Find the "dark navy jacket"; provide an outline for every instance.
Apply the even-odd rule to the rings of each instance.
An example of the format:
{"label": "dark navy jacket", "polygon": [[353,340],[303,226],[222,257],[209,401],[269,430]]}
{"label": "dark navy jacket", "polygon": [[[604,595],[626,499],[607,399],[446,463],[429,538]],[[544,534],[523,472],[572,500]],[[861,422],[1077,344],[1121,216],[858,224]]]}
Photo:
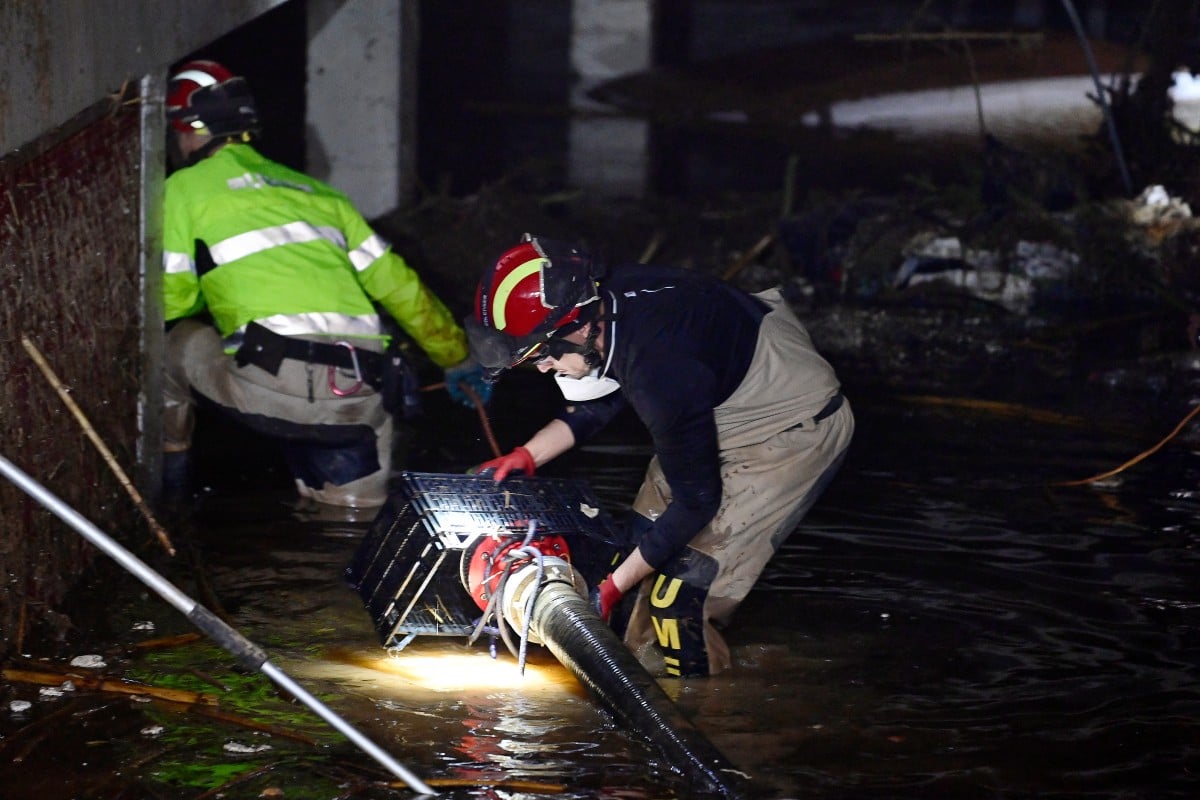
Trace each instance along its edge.
{"label": "dark navy jacket", "polygon": [[713,409],[727,399],[740,384],[753,358],[760,323],[767,310],[764,304],[716,278],[681,269],[643,265],[629,265],[615,268],[600,286],[605,308],[606,361],[602,374],[619,382],[622,390],[597,400],[570,403],[558,417],[570,426],[577,442],[583,441],[608,423],[628,403],[652,435],[654,450],[673,494],[672,502],[640,544],[642,555],[652,567],[659,568],[678,552],[714,517],[721,500],[720,457]]}

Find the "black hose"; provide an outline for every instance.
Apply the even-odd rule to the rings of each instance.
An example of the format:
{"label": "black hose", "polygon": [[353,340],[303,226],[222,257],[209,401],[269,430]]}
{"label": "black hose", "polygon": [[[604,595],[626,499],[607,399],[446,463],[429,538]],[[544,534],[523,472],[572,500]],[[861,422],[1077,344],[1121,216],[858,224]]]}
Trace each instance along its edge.
{"label": "black hose", "polygon": [[542,587],[532,615],[532,629],[562,664],[568,669],[625,725],[640,733],[659,749],[667,760],[683,773],[696,791],[734,798],[743,796],[745,778],[683,714],[625,645],[569,583],[549,579]]}

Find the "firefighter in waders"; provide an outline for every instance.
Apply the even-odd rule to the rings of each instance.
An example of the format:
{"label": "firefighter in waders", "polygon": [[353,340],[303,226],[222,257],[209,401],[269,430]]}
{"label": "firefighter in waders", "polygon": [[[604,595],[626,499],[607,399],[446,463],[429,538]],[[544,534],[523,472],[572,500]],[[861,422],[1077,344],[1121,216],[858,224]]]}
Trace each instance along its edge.
{"label": "firefighter in waders", "polygon": [[445,373],[447,391],[462,404],[473,405],[468,386],[485,402],[491,392],[480,367],[470,360],[465,332],[412,268],[373,230],[343,194],[317,180],[263,157],[251,143],[259,131],[256,107],[246,80],[211,60],[185,63],[170,79],[166,103],[172,172],[165,186],[163,287],[167,325],[164,486],[168,494],[185,488],[196,401],[209,403],[243,424],[280,442],[301,496],[326,504],[369,509],[384,503],[392,456],[393,412],[402,405],[404,364],[389,351],[387,330],[375,307],[377,302]]}
{"label": "firefighter in waders", "polygon": [[[478,466],[500,481],[516,469],[528,474],[599,430],[628,403],[652,436],[654,454],[634,504],[628,553],[591,594],[599,615],[624,634],[625,642],[651,672],[676,676],[712,675],[730,667],[730,653],[720,633],[782,542],[796,527],[839,469],[853,434],[854,419],[833,369],[816,351],[807,332],[776,289],[750,295],[716,279],[681,269],[637,264],[616,267],[606,276],[589,254],[571,244],[527,236],[487,269],[478,287],[474,315],[465,321],[473,356],[492,376],[523,363],[553,374],[567,401],[563,410],[520,448]],[[620,602],[627,591],[636,601]]]}

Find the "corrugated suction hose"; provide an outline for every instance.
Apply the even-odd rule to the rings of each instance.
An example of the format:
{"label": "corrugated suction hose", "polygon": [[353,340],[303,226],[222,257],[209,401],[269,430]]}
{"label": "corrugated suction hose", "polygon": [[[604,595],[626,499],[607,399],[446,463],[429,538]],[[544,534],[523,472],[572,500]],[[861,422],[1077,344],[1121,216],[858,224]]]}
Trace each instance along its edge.
{"label": "corrugated suction hose", "polygon": [[531,587],[530,572],[537,572],[529,567],[525,576],[514,575],[503,600],[503,614],[515,630],[524,630],[530,590],[535,592],[529,617],[531,638],[541,641],[567,669],[615,715],[621,723],[643,735],[685,776],[696,792],[735,798],[745,796],[745,774],[736,769],[680,710],[638,660],[574,587],[568,564],[557,559],[546,559],[547,564],[556,560],[566,569],[545,567],[539,587]]}

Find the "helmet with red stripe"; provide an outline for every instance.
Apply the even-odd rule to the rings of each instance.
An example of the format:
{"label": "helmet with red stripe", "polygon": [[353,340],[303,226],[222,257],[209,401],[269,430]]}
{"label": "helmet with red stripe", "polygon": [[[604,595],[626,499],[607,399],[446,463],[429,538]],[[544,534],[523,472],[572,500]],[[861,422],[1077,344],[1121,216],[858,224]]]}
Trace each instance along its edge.
{"label": "helmet with red stripe", "polygon": [[598,266],[590,254],[572,244],[525,234],[520,243],[506,251],[485,273],[477,287],[474,312],[466,324],[473,357],[494,375],[540,353],[551,338],[568,334],[597,317],[599,305]]}

